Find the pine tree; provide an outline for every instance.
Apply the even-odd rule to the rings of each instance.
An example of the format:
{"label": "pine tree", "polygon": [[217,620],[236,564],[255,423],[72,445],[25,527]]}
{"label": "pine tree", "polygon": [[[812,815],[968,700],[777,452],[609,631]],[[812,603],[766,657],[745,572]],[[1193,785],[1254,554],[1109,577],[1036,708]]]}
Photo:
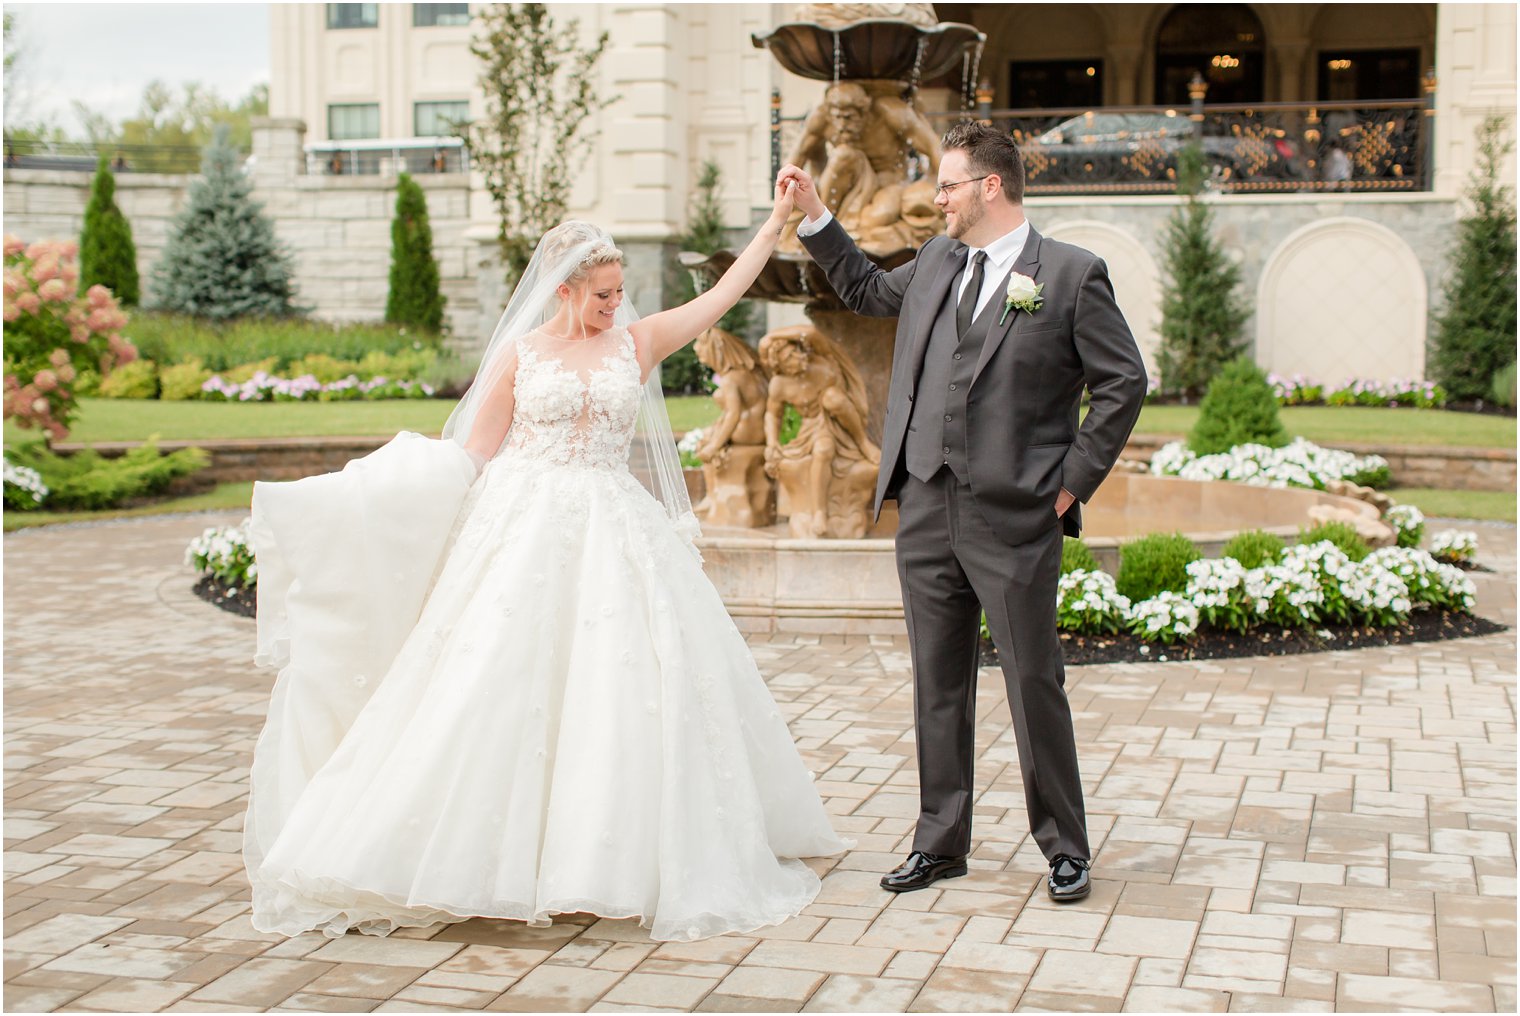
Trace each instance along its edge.
{"label": "pine tree", "polygon": [[1170,217],[1163,246],[1164,265],[1167,277],[1162,299],[1161,342],[1157,357],[1163,390],[1187,396],[1203,391],[1216,372],[1245,349],[1244,328],[1247,310],[1237,291],[1241,272],[1212,235],[1213,213],[1200,198],[1207,170],[1201,147],[1190,144],[1179,151],[1177,162],[1178,189],[1187,199]]}
{"label": "pine tree", "polygon": [[101,155],[93,181],[90,198],[85,211],[79,250],[81,292],[98,283],[110,289],[123,307],[137,306],[140,298],[140,283],[136,260],[136,252],[130,224],[114,201],[115,180],[105,155]]}
{"label": "pine tree", "polygon": [[[721,207],[721,170],[716,162],[709,160],[703,163],[694,194],[686,233],[677,240],[681,250],[710,255],[724,249],[726,236]],[[667,391],[694,393],[702,390],[711,373],[697,360],[693,347],[689,344],[665,359],[661,365],[661,382]],[[748,328],[752,315],[751,305],[741,300],[720,319],[717,327],[738,334]],[[675,305],[689,301],[700,293],[693,273],[682,271],[674,288]]]}
{"label": "pine tree", "polygon": [[1480,399],[1491,398],[1495,377],[1516,361],[1517,307],[1516,272],[1516,208],[1513,190],[1500,181],[1501,162],[1515,145],[1505,135],[1505,119],[1496,116],[1487,118],[1478,130],[1479,160],[1467,192],[1472,212],[1461,220],[1452,260],[1452,273],[1444,293],[1444,308],[1437,317],[1431,360],[1432,374],[1453,399]]}
{"label": "pine tree", "polygon": [[1276,395],[1264,372],[1246,356],[1227,363],[1212,380],[1202,401],[1198,419],[1188,439],[1188,447],[1198,455],[1222,453],[1239,444],[1254,443],[1278,448],[1289,443],[1290,437],[1281,422]]}
{"label": "pine tree", "polygon": [[401,173],[398,179],[396,210],[391,229],[392,247],[385,321],[422,329],[435,334],[442,330],[445,300],[440,291],[439,267],[433,252],[432,235],[425,196],[420,186],[409,174]]}
{"label": "pine tree", "polygon": [[191,185],[187,205],[173,223],[163,255],[155,267],[153,290],[156,307],[216,320],[255,316],[286,316],[298,313],[294,298],[293,266],[290,254],[277,239],[271,222],[251,195],[252,186],[238,165],[238,153],[229,143],[227,128],[221,127],[203,156],[202,176]]}

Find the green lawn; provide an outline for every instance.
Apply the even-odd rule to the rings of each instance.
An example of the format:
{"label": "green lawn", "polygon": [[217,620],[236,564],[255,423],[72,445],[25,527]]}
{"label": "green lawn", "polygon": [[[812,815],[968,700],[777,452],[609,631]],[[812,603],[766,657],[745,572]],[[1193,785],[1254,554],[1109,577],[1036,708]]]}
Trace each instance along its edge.
{"label": "green lawn", "polygon": [[25,512],[5,511],[3,517],[3,528],[5,532],[47,524],[147,516],[194,511],[247,509],[251,502],[253,484],[249,482],[219,484],[213,489],[204,493],[129,509],[110,509],[94,511],[53,512],[45,511]]}
{"label": "green lawn", "polygon": [[1517,521],[1517,496],[1515,491],[1457,491],[1426,488],[1394,488],[1387,493],[1398,502],[1411,504],[1427,515],[1464,519],[1503,521],[1513,523]]}
{"label": "green lawn", "polygon": [[[229,403],[86,399],[70,440],[85,442],[142,440],[157,432],[163,440],[298,436],[387,436],[403,429],[438,435],[454,404],[444,400],[402,400],[319,403]],[[1515,447],[1516,418],[1429,410],[1352,407],[1287,407],[1281,414],[1288,431],[1320,444],[1363,443]],[[1184,435],[1193,426],[1198,412],[1197,406],[1146,406],[1136,430],[1140,433]],[[717,416],[717,407],[708,396],[683,396],[666,399],[675,432],[710,424]],[[8,445],[29,435],[6,421],[3,438]]]}

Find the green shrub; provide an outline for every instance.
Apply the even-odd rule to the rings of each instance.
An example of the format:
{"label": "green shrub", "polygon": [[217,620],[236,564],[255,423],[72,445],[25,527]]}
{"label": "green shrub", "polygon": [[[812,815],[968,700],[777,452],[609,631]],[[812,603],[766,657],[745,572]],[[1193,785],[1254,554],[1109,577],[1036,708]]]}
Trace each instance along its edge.
{"label": "green shrub", "polygon": [[99,384],[98,393],[100,397],[116,399],[152,399],[158,396],[159,383],[157,366],[153,361],[140,359],[117,366]]}
{"label": "green shrub", "polygon": [[1093,572],[1101,570],[1095,557],[1085,543],[1080,538],[1063,537],[1061,571],[1062,576],[1077,570]]}
{"label": "green shrub", "polygon": [[1517,363],[1511,363],[1495,374],[1491,388],[1491,397],[1496,404],[1513,410],[1517,404]]}
{"label": "green shrub", "polygon": [[92,397],[98,394],[101,381],[101,377],[98,371],[87,369],[78,372],[74,388],[74,394],[78,397]]}
{"label": "green shrub", "polygon": [[45,504],[49,510],[95,510],[115,507],[129,500],[161,492],[176,477],[192,474],[210,463],[209,455],[201,448],[186,448],[161,456],[154,437],[119,457],[106,459],[90,448],[68,456],[55,455],[39,443],[29,443],[10,450],[7,456],[13,463],[30,467],[40,474],[50,491]]}
{"label": "green shrub", "polygon": [[92,184],[91,195],[85,211],[79,251],[79,291],[84,292],[97,283],[112,291],[122,307],[135,307],[140,301],[140,285],[136,251],[130,224],[114,201],[115,179],[105,155],[101,155]]}
{"label": "green shrub", "polygon": [[1120,550],[1120,567],[1116,582],[1119,593],[1136,602],[1148,599],[1164,591],[1180,592],[1186,588],[1188,577],[1186,570],[1187,564],[1202,557],[1201,551],[1181,533],[1147,535],[1122,546]]}
{"label": "green shrub", "polygon": [[430,346],[419,349],[403,349],[392,352],[372,350],[357,362],[357,373],[363,378],[383,377],[393,380],[421,380],[439,358],[439,353]]}
{"label": "green shrub", "polygon": [[269,373],[274,373],[277,367],[277,358],[269,357],[259,361],[241,364],[230,369],[219,372],[225,381],[235,384],[241,384],[252,379],[254,375],[260,372]]}
{"label": "green shrub", "polygon": [[1329,541],[1344,553],[1353,561],[1362,561],[1371,551],[1371,547],[1359,534],[1352,524],[1340,521],[1320,522],[1312,527],[1301,530],[1299,537],[1300,544],[1307,545],[1322,541]]}
{"label": "green shrub", "polygon": [[213,375],[197,358],[186,362],[160,368],[159,373],[160,392],[159,396],[162,400],[171,401],[195,400],[202,397],[201,385]]}
{"label": "green shrub", "polygon": [[441,294],[439,266],[433,252],[433,242],[425,195],[420,187],[408,173],[401,173],[398,178],[395,214],[391,229],[391,255],[388,296],[385,311],[385,321],[437,333],[442,330],[445,300]]}
{"label": "green shrub", "polygon": [[212,372],[222,372],[241,364],[273,357],[280,369],[310,354],[324,354],[334,358],[357,361],[373,350],[389,353],[437,348],[439,337],[408,331],[400,326],[371,323],[338,324],[300,319],[251,319],[214,324],[184,315],[142,312],[135,313],[126,331],[141,355],[164,365],[199,359]]}
{"label": "green shrub", "polygon": [[1285,547],[1284,541],[1274,535],[1261,530],[1249,530],[1238,533],[1223,546],[1220,556],[1234,559],[1247,569],[1278,563],[1282,558]]}
{"label": "green shrub", "polygon": [[1483,399],[1491,396],[1496,375],[1516,362],[1517,302],[1516,275],[1516,208],[1513,188],[1506,184],[1505,157],[1513,148],[1503,117],[1489,116],[1478,129],[1478,161],[1466,193],[1471,212],[1460,220],[1442,307],[1434,322],[1430,366],[1433,375],[1454,399]]}
{"label": "green shrub", "polygon": [[329,383],[360,372],[360,363],[350,360],[341,360],[323,353],[314,353],[292,362],[280,370],[281,376],[291,378],[301,377],[309,374],[322,383]]}
{"label": "green shrub", "polygon": [[1227,364],[1212,381],[1201,404],[1199,417],[1188,439],[1189,448],[1199,456],[1226,452],[1235,445],[1253,443],[1274,447],[1288,445],[1290,437],[1280,420],[1278,402],[1272,386],[1263,372],[1249,358],[1241,357]]}

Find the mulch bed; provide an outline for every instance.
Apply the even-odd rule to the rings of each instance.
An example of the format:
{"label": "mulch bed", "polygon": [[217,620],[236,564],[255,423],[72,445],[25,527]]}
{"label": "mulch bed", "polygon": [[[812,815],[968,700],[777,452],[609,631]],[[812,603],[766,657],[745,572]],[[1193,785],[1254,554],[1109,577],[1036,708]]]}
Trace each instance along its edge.
{"label": "mulch bed", "polygon": [[[1289,629],[1267,624],[1246,633],[1207,631],[1180,645],[1146,644],[1133,635],[1083,635],[1066,632],[1060,634],[1065,662],[1069,666],[1129,662],[1158,662],[1223,659],[1253,656],[1274,656],[1375,647],[1486,635],[1506,630],[1505,626],[1478,616],[1448,611],[1420,610],[1413,613],[1405,624],[1391,627],[1365,627],[1350,625],[1325,625],[1318,629]],[[980,648],[980,666],[998,666],[998,655],[991,643],[984,640]]]}
{"label": "mulch bed", "polygon": [[254,618],[256,613],[256,586],[244,588],[227,586],[211,575],[205,575],[193,587],[194,593],[201,598],[225,610],[246,618]]}

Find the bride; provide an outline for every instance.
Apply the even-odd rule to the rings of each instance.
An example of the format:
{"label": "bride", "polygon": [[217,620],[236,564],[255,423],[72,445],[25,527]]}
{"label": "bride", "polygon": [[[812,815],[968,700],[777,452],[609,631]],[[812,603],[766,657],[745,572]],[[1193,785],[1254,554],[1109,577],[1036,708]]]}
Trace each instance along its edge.
{"label": "bride", "polygon": [[820,879],[799,859],[844,851],[746,645],[704,573],[691,539],[697,532],[660,395],[657,364],[715,323],[758,276],[792,207],[789,185],[778,188],[771,218],[719,282],[688,304],[639,320],[623,295],[621,254],[602,230],[571,221],[545,233],[488,346],[479,373],[437,441],[406,433],[337,474],[255,486],[251,539],[258,563],[258,663],[280,669],[254,758],[244,844],[257,930],[379,933],[482,916],[547,924],[552,915],[576,912],[640,920],[656,940],[686,940],[754,929],[793,917],[816,896]]}

